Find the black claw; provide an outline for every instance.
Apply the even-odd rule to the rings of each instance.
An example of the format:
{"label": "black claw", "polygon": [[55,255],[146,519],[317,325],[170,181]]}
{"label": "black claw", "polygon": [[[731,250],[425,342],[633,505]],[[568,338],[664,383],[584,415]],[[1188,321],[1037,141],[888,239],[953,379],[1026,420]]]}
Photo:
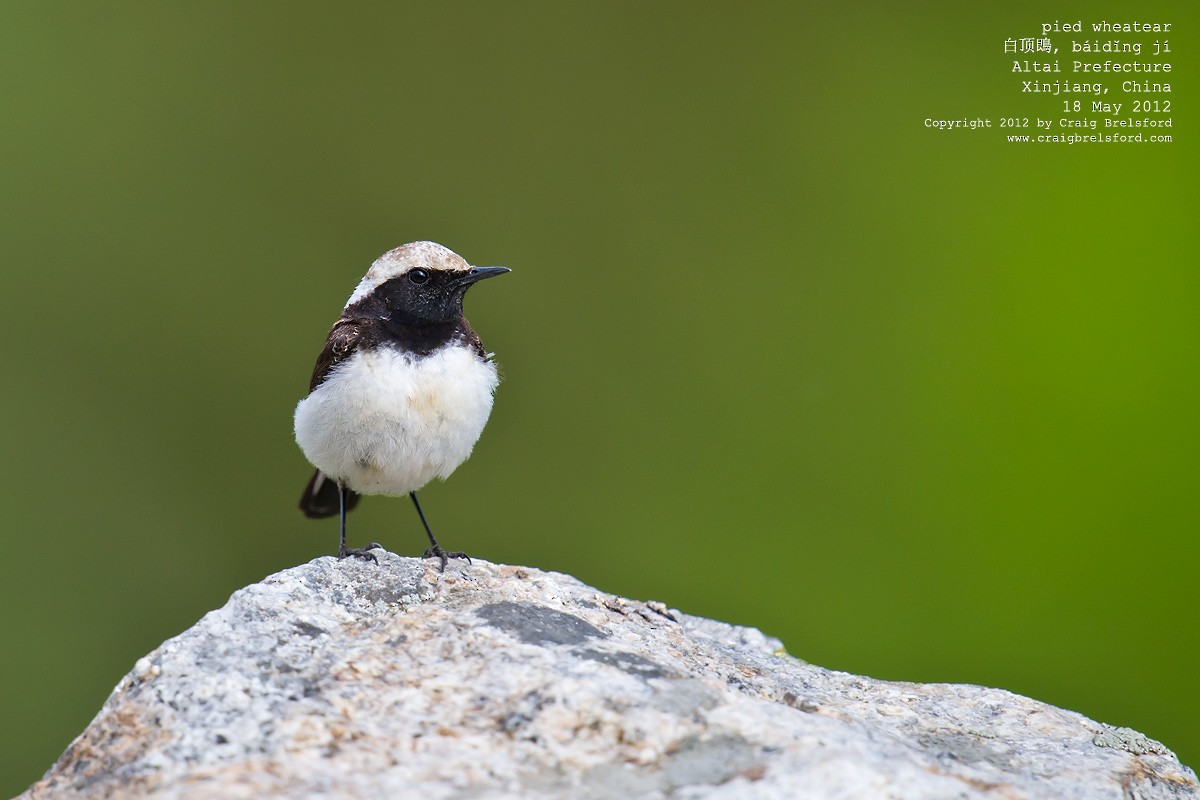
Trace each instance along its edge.
{"label": "black claw", "polygon": [[444,572],[449,559],[465,559],[470,565],[471,559],[465,552],[457,551],[449,552],[445,551],[439,546],[428,548],[422,553],[422,558],[428,558],[435,557],[441,560],[440,571]]}
{"label": "black claw", "polygon": [[368,560],[378,564],[378,560],[376,556],[369,551],[374,548],[384,549],[377,543],[372,542],[363,548],[347,548],[343,546],[339,548],[338,558],[354,557],[363,559],[364,561]]}

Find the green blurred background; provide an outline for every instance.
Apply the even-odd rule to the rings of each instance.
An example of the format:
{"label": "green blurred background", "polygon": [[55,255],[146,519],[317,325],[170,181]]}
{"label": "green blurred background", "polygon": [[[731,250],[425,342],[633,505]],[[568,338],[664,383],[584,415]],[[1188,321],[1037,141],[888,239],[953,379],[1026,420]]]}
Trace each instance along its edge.
{"label": "green blurred background", "polygon": [[[3,307],[2,474],[6,555],[0,566],[4,658],[0,673],[0,793],[16,794],[48,768],[136,660],[251,581],[334,550],[337,523],[305,521],[294,506],[310,470],[292,440],[291,417],[330,324],[369,263],[387,248],[415,239],[439,240],[476,264],[508,264],[513,274],[470,293],[468,315],[505,368],[494,414],[472,460],[422,498],[443,543],[483,558],[568,572],[602,589],[766,630],[803,660],[883,678],[996,685],[1144,732],[1200,764],[1197,609],[1200,298],[1196,224],[1195,3],[1045,4],[666,4],[240,4],[6,2],[0,34],[0,253]],[[1001,43],[1055,19],[1172,21],[1173,145],[1006,145],[1002,131],[935,133],[925,117],[1056,115],[1062,99],[1022,97]],[[424,538],[405,500],[367,499],[352,519],[352,537],[416,555]]]}

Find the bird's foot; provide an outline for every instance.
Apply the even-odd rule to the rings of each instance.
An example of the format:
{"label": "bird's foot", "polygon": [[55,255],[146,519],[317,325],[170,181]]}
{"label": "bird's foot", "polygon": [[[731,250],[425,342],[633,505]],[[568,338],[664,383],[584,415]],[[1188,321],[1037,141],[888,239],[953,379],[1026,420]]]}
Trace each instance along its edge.
{"label": "bird's foot", "polygon": [[368,560],[378,564],[378,560],[376,556],[369,551],[373,549],[384,549],[383,546],[376,542],[372,542],[361,548],[347,548],[343,545],[339,546],[338,558],[354,557],[363,559],[364,561]]}
{"label": "bird's foot", "polygon": [[426,549],[422,555],[422,558],[431,558],[435,557],[440,559],[440,571],[444,572],[449,559],[464,559],[471,564],[471,559],[465,552],[457,551],[450,552],[444,551],[438,544],[432,547]]}

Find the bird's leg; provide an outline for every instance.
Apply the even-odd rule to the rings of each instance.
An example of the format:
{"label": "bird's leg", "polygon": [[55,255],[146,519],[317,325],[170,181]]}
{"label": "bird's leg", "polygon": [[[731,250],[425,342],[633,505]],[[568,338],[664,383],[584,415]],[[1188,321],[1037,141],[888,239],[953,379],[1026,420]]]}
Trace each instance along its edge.
{"label": "bird's leg", "polygon": [[346,547],[346,490],[344,485],[339,481],[338,486],[340,526],[340,541],[338,555],[339,559],[352,556],[378,563],[377,557],[369,551],[374,548],[383,549],[381,545],[375,542],[369,543],[366,547],[350,549]]}
{"label": "bird's leg", "polygon": [[442,549],[433,534],[422,510],[415,492],[410,492],[411,498],[431,543],[431,547],[425,550],[422,556],[423,558],[436,557],[440,559],[442,572],[444,572],[448,559],[453,558],[466,559],[470,564],[470,559],[465,552],[447,552]]}

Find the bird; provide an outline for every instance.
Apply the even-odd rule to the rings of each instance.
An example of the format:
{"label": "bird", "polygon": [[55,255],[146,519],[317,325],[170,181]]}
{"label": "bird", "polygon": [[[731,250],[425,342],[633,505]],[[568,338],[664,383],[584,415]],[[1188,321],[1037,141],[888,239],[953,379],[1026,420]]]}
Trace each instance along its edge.
{"label": "bird", "polygon": [[490,415],[499,376],[495,361],[464,316],[463,299],[468,289],[479,281],[510,272],[506,266],[475,267],[443,245],[422,240],[391,249],[375,260],[350,296],[315,363],[307,395],[297,403],[294,416],[295,439],[315,470],[301,497],[300,508],[308,518],[340,517],[339,558],[354,557],[379,563],[370,549],[383,547],[374,541],[362,548],[346,547],[346,516],[363,495],[409,495],[431,544],[422,556],[438,558],[443,572],[450,558],[470,560],[465,553],[444,551],[432,532],[415,493],[436,477],[444,480],[469,457]]}

